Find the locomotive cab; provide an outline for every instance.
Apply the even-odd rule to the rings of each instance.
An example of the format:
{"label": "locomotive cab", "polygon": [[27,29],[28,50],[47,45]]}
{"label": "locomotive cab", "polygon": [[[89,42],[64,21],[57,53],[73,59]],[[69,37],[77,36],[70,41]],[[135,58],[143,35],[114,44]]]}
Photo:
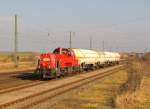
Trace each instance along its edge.
{"label": "locomotive cab", "polygon": [[74,54],[72,50],[68,48],[58,48],[54,50],[53,53],[55,54],[57,62],[58,60],[60,64],[60,66],[62,69],[65,68],[76,66],[78,64],[77,59],[76,59]]}
{"label": "locomotive cab", "polygon": [[79,70],[78,61],[75,56],[74,51],[73,53],[72,49],[68,48],[56,48],[53,52],[54,55],[55,53],[56,61],[57,65],[56,68],[59,72],[57,74],[61,73],[59,74],[61,75],[70,74],[74,72],[78,72]]}

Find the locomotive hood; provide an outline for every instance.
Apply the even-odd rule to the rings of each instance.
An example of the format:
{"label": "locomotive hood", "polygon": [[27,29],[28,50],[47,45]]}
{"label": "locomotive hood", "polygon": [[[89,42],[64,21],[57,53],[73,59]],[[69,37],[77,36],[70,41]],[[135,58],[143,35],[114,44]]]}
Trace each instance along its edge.
{"label": "locomotive hood", "polygon": [[44,68],[55,68],[56,63],[55,56],[54,54],[48,53],[44,53],[46,54],[41,54],[40,57],[39,61],[39,65]]}

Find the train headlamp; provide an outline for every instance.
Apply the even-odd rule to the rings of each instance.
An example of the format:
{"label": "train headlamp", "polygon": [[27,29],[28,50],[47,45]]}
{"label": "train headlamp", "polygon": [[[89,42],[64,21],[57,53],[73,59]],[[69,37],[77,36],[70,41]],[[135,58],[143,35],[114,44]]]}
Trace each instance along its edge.
{"label": "train headlamp", "polygon": [[50,61],[50,59],[48,58],[44,58],[43,61]]}

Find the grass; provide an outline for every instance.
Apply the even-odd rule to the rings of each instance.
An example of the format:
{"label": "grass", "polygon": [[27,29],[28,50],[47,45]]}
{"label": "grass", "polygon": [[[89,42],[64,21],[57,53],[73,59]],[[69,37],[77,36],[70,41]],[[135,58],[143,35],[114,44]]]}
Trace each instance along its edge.
{"label": "grass", "polygon": [[116,109],[149,109],[150,107],[150,96],[149,91],[150,93],[150,63],[149,65],[150,59],[150,55],[148,56],[141,58],[143,59],[135,57],[129,60],[128,62],[129,62],[127,66],[128,78],[128,80],[121,86],[117,97],[116,98]]}
{"label": "grass", "polygon": [[37,58],[38,60],[39,53],[29,52],[20,52],[17,54],[19,57],[19,65],[16,69],[15,66],[13,53],[9,52],[0,52],[0,68],[1,72],[5,72],[5,71],[7,72],[8,71],[25,68],[27,69],[32,67],[36,67],[37,63]]}
{"label": "grass", "polygon": [[150,78],[148,77],[144,77],[142,80],[140,87],[140,88],[133,93],[130,93],[130,91],[126,91],[128,92],[122,94],[117,97],[116,102],[116,108],[119,109],[149,109],[150,105],[150,92],[149,94],[150,90]]}
{"label": "grass", "polygon": [[[34,61],[35,59],[39,54],[40,53],[28,52],[20,52],[16,54],[19,56],[20,59],[20,62],[29,61]],[[14,54],[10,52],[0,52],[0,62],[2,63],[13,62],[14,60],[13,61],[14,57],[13,59],[14,55]]]}
{"label": "grass", "polygon": [[114,108],[114,99],[112,99],[116,96],[118,88],[119,88],[121,84],[125,82],[127,78],[127,74],[126,71],[122,70],[112,75],[111,76],[99,81],[95,83],[91,83],[91,85],[89,85],[84,88],[78,90],[77,92],[70,95],[66,97],[57,104],[52,106],[51,109],[110,109]]}

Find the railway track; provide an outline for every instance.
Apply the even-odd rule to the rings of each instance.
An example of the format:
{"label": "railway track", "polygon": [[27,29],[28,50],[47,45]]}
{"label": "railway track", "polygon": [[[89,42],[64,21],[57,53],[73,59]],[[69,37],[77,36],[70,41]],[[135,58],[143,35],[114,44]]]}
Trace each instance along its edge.
{"label": "railway track", "polygon": [[[92,73],[82,74],[77,78],[70,79],[71,81],[65,83],[66,82],[62,80],[64,82],[64,84],[56,86],[56,87],[46,89],[46,90],[41,91],[37,93],[32,94],[28,96],[14,100],[15,101],[8,102],[4,104],[2,104],[0,105],[0,109],[26,109],[31,108],[48,100],[50,100],[50,99],[62,94],[73,89],[75,89],[89,83],[105,77],[110,75],[114,73],[123,68],[122,66],[117,66],[115,67],[106,69],[99,73],[97,72],[93,74]],[[67,77],[66,79],[68,79]]]}
{"label": "railway track", "polygon": [[13,71],[4,72],[0,72],[0,76],[13,74],[16,74],[29,72],[34,72],[35,68],[34,69],[26,70]]}
{"label": "railway track", "polygon": [[4,88],[6,89],[1,89],[0,92],[0,94],[4,94],[9,92],[19,90],[25,88],[31,87],[37,85],[43,84],[46,82],[42,81],[36,81],[32,82],[25,82],[21,84],[10,87]]}
{"label": "railway track", "polygon": [[[35,80],[32,81],[28,80],[21,80],[15,77],[19,75],[18,74],[20,75],[20,73],[11,73],[8,78],[8,74],[1,76],[1,77],[5,79],[0,80],[0,94],[4,94],[9,92],[14,91],[25,88],[31,87],[37,85],[39,85],[44,83],[46,82],[37,80],[34,78]],[[29,74],[23,77],[24,78],[29,78],[27,79],[31,78],[31,76],[33,77],[33,75],[31,75],[29,77]],[[21,73],[22,74],[25,72]],[[11,78],[14,77],[16,78]],[[91,72],[90,70],[89,72]]]}
{"label": "railway track", "polygon": [[20,88],[24,88],[28,86],[32,86],[32,84],[38,84],[42,82],[43,81],[39,81],[38,78],[34,77],[34,75],[30,73],[25,73],[27,74],[21,73],[22,74],[18,73],[20,74],[14,74],[6,75],[8,74],[1,76],[0,85],[0,94],[8,92],[19,89]]}
{"label": "railway track", "polygon": [[34,82],[38,79],[34,77],[33,73],[32,73],[28,71],[26,72],[18,72],[20,73],[15,72],[7,74],[8,73],[4,74],[6,73],[1,74],[0,72],[0,90],[7,89],[8,88],[17,86],[30,83],[34,81]]}
{"label": "railway track", "polygon": [[[0,87],[0,94],[7,94],[9,92],[16,91],[22,89],[23,89],[34,86],[44,84],[50,81],[41,81],[37,80],[33,81],[20,81],[16,79],[12,80],[8,80],[10,79],[3,81],[3,84],[6,85],[5,87],[4,85],[1,89]],[[10,85],[9,81],[10,82],[14,82],[14,81],[16,82],[12,84],[14,85],[10,86]],[[7,84],[8,82],[9,86],[7,88],[6,82]],[[49,82],[55,81],[55,79],[54,79]],[[67,78],[65,77],[61,79]],[[18,83],[21,82],[23,83]]]}
{"label": "railway track", "polygon": [[[12,91],[20,90],[21,89],[30,87],[38,85],[43,84],[49,81],[41,81],[37,80],[31,81],[25,81],[18,79],[6,78],[8,79],[5,78],[4,80],[0,80],[0,94],[4,94]],[[50,81],[55,81],[55,79],[54,79]],[[67,78],[65,77],[61,79]]]}
{"label": "railway track", "polygon": [[[8,79],[0,80],[0,94],[4,94],[9,92],[14,91],[21,89],[30,87],[42,84],[46,83],[47,82],[37,80],[31,81],[25,81],[18,79],[10,78],[6,78]],[[50,80],[53,81],[55,80]]]}

